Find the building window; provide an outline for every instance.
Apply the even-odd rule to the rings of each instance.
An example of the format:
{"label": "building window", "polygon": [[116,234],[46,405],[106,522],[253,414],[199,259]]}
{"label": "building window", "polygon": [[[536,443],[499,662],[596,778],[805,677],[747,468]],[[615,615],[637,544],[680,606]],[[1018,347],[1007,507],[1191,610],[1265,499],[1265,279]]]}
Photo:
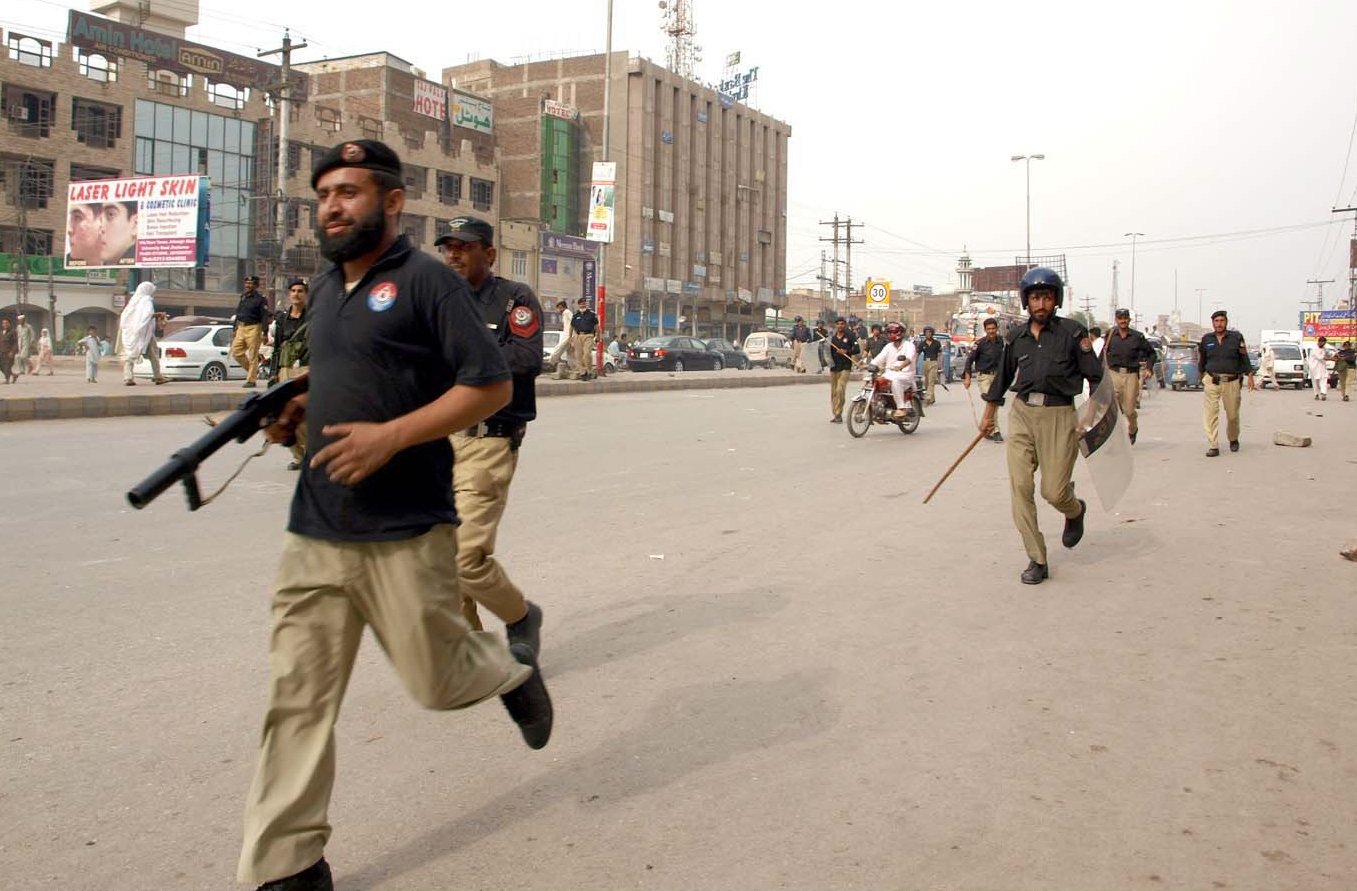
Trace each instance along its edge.
{"label": "building window", "polygon": [[121,123],[122,107],[96,102],[78,97],[72,97],[72,119],[71,128],[76,132],[78,141],[94,148],[112,148],[121,136]]}
{"label": "building window", "polygon": [[3,180],[0,184],[0,192],[11,197],[15,206],[22,206],[28,209],[46,209],[54,193],[54,162],[50,160],[11,156],[3,156]]}
{"label": "building window", "polygon": [[52,231],[31,228],[25,229],[14,226],[0,226],[0,254],[17,254],[51,256],[53,236]]}
{"label": "building window", "polygon": [[342,114],[340,110],[335,108],[318,105],[315,107],[317,120],[323,130],[334,133],[338,133],[342,125]]}
{"label": "building window", "polygon": [[53,58],[52,43],[47,41],[11,32],[7,42],[9,58],[17,61],[21,64],[33,67],[46,68],[52,67]]}
{"label": "building window", "polygon": [[416,246],[424,243],[427,218],[423,216],[410,214],[402,214],[400,222],[402,231]]}
{"label": "building window", "polygon": [[363,138],[371,140],[379,141],[383,138],[381,121],[376,119],[364,116],[359,116],[358,122]]}
{"label": "building window", "polygon": [[77,47],[74,50],[74,57],[77,62],[80,74],[88,79],[102,83],[109,83],[116,82],[118,78],[118,64],[116,58],[111,59],[103,55],[95,53],[88,53]]}
{"label": "building window", "polygon": [[294,141],[289,140],[287,146],[287,155],[286,170],[289,177],[295,176],[299,172],[301,165],[301,158],[302,144]]}
{"label": "building window", "polygon": [[402,179],[407,199],[419,199],[423,197],[428,177],[428,169],[420,166],[409,164],[403,164]]}
{"label": "building window", "polygon": [[516,279],[521,280],[527,278],[527,253],[522,251],[512,251],[512,274]]}
{"label": "building window", "polygon": [[206,91],[210,102],[219,107],[234,110],[240,110],[244,108],[249,98],[249,89],[238,88],[226,83],[215,82],[208,80],[206,84]]}
{"label": "building window", "polygon": [[494,182],[470,177],[470,196],[473,207],[479,210],[490,210],[493,203]]}
{"label": "building window", "polygon": [[455,205],[460,202],[462,189],[462,175],[438,171],[437,178],[438,198],[442,204]]}
{"label": "building window", "polygon": [[165,70],[152,70],[148,69],[148,90],[162,95],[183,97],[187,96],[192,84],[192,75],[181,75],[176,72]]}
{"label": "building window", "polygon": [[9,133],[30,138],[49,138],[54,117],[56,94],[38,91],[17,85],[6,85],[0,95],[0,100]]}
{"label": "building window", "polygon": [[121,171],[113,168],[106,168],[70,163],[70,182],[76,182],[106,179],[115,179],[121,177]]}

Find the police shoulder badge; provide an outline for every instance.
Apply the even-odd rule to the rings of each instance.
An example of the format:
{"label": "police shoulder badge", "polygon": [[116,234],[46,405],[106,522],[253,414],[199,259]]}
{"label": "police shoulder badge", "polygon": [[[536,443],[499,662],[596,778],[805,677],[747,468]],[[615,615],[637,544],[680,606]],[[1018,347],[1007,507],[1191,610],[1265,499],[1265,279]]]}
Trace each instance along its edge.
{"label": "police shoulder badge", "polygon": [[513,308],[510,314],[509,324],[511,333],[520,337],[530,337],[536,333],[539,326],[537,316],[529,306],[520,305]]}

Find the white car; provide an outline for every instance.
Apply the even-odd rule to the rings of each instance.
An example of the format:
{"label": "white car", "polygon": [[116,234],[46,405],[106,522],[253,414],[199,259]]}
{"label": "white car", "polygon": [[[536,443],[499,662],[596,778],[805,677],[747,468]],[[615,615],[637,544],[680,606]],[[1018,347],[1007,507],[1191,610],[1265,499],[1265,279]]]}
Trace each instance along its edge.
{"label": "white car", "polygon": [[[190,380],[221,381],[246,378],[246,370],[229,355],[233,332],[232,325],[195,325],[173,332],[158,341],[162,377],[174,380]],[[134,368],[135,377],[151,378],[152,374],[150,362],[143,357]]]}
{"label": "white car", "polygon": [[762,365],[767,368],[773,368],[779,365],[791,368],[793,351],[789,340],[782,334],[775,332],[754,332],[746,337],[743,346],[744,351],[752,365]]}
{"label": "white car", "polygon": [[[561,341],[562,332],[558,330],[548,330],[543,332],[543,357],[544,361],[549,358]],[[618,358],[608,353],[605,346],[603,357],[603,375],[615,373],[619,367]],[[561,361],[566,362],[563,354]]]}

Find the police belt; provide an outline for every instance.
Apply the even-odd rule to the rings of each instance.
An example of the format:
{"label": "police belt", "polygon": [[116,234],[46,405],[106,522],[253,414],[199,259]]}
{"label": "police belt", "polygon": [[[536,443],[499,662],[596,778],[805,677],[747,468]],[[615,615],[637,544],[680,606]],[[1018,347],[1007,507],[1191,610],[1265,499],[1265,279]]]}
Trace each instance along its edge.
{"label": "police belt", "polygon": [[1114,371],[1125,373],[1136,373],[1140,371],[1140,367],[1116,366],[1111,366]]}
{"label": "police belt", "polygon": [[1018,394],[1017,398],[1029,406],[1038,407],[1064,407],[1073,405],[1072,397],[1061,395],[1033,392]]}
{"label": "police belt", "polygon": [[1218,384],[1222,382],[1233,382],[1241,379],[1243,375],[1235,373],[1220,373],[1207,371],[1207,376],[1211,377],[1214,383]]}
{"label": "police belt", "polygon": [[475,438],[512,438],[521,434],[526,425],[491,421],[481,423],[461,431],[462,435]]}

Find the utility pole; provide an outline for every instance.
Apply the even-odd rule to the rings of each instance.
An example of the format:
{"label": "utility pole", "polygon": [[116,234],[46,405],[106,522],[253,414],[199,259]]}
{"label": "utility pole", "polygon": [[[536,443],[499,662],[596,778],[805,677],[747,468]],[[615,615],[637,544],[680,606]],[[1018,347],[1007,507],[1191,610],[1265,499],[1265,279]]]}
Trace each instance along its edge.
{"label": "utility pole", "polygon": [[1357,314],[1357,207],[1345,207],[1343,208],[1334,208],[1331,213],[1354,213],[1354,232],[1350,246],[1349,271],[1349,287],[1348,310]]}
{"label": "utility pole", "polygon": [[[845,277],[845,319],[848,314],[848,304],[851,298],[852,292],[851,259],[851,249],[855,241],[852,236],[854,224],[850,215],[846,223],[846,236],[845,240],[846,246]],[[857,239],[855,243],[862,244],[863,239]],[[862,227],[864,224],[858,222],[857,227]],[[865,311],[865,297],[864,299],[864,313]]]}
{"label": "utility pole", "polygon": [[1323,302],[1323,288],[1325,284],[1334,283],[1332,278],[1327,280],[1307,280],[1307,284],[1313,284],[1317,285],[1317,298],[1313,301],[1301,301],[1305,305],[1314,305],[1318,311],[1322,311],[1324,307]]}
{"label": "utility pole", "polygon": [[275,55],[281,55],[280,83],[276,92],[277,136],[277,152],[274,236],[277,253],[273,265],[273,277],[275,300],[280,300],[285,290],[283,259],[283,246],[285,237],[287,202],[285,190],[286,185],[290,107],[289,99],[291,55],[293,51],[307,47],[307,43],[293,44],[286,28],[281,47],[256,53],[259,58]]}
{"label": "utility pole", "polygon": [[833,234],[831,238],[820,237],[821,242],[832,242],[833,246],[832,275],[830,290],[830,301],[838,301],[839,283],[839,249],[841,242],[839,230],[840,230],[841,222],[837,211],[832,221],[820,221],[821,226],[831,225],[833,229]]}
{"label": "utility pole", "polygon": [[823,305],[826,298],[826,289],[825,287],[827,280],[825,273],[826,253],[822,248],[820,262],[820,272],[818,278],[820,299]]}
{"label": "utility pole", "polygon": [[1115,319],[1115,312],[1118,307],[1119,295],[1118,297],[1119,275],[1119,261],[1114,260],[1112,264],[1112,279],[1111,298],[1109,314],[1109,320]]}
{"label": "utility pole", "polygon": [[1198,317],[1198,327],[1204,329],[1202,294],[1208,289],[1199,288],[1194,290],[1198,297],[1199,308]]}

